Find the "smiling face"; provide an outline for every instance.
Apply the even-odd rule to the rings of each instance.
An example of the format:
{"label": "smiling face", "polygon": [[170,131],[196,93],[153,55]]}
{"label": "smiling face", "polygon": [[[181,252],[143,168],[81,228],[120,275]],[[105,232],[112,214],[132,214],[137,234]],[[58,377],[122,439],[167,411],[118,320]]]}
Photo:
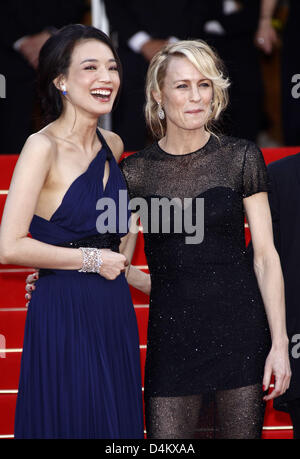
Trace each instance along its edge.
{"label": "smiling face", "polygon": [[162,89],[160,94],[152,93],[155,100],[161,103],[166,115],[167,130],[176,127],[180,129],[188,130],[203,129],[211,113],[211,104],[213,96],[213,89],[212,82],[204,77],[196,67],[184,56],[172,56],[167,67]]}
{"label": "smiling face", "polygon": [[75,46],[72,54],[70,66],[68,70],[68,75],[57,80],[56,85],[61,91],[61,85],[64,84],[67,92],[66,98],[77,108],[97,117],[103,114],[109,113],[112,109],[114,101],[118,92],[120,84],[120,79],[116,60],[112,52],[108,46],[100,41],[92,39],[80,42]]}

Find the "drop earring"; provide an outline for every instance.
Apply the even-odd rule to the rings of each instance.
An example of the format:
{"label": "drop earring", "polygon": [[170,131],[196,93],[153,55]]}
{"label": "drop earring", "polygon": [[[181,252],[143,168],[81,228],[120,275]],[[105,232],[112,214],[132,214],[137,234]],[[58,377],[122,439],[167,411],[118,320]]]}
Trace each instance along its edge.
{"label": "drop earring", "polygon": [[62,92],[62,93],[65,97],[67,95],[66,86],[64,85],[61,86]]}
{"label": "drop earring", "polygon": [[165,118],[165,113],[163,109],[160,104],[159,102],[158,105],[158,116],[160,120],[166,119]]}

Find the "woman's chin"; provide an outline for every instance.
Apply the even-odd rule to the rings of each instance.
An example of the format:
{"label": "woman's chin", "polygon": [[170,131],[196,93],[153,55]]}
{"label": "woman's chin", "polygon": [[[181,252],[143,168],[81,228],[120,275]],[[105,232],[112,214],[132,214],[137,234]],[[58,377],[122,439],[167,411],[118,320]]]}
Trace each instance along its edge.
{"label": "woman's chin", "polygon": [[112,106],[109,104],[103,104],[103,106],[95,108],[94,106],[92,110],[91,108],[87,111],[93,116],[98,117],[111,113],[112,109]]}
{"label": "woman's chin", "polygon": [[112,108],[110,106],[109,108],[105,109],[107,110],[103,109],[100,111],[100,110],[96,112],[98,117],[111,113]]}

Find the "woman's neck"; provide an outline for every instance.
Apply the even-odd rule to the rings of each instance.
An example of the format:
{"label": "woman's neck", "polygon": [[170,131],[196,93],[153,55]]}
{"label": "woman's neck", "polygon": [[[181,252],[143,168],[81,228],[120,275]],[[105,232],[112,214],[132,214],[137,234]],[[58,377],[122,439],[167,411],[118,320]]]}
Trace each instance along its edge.
{"label": "woman's neck", "polygon": [[74,112],[72,117],[67,113],[63,113],[59,118],[52,123],[51,130],[56,136],[61,138],[68,142],[72,143],[81,150],[88,154],[92,154],[95,148],[95,144],[98,140],[96,132],[98,122],[98,118],[94,117],[89,117],[78,114],[75,119]]}
{"label": "woman's neck", "polygon": [[204,127],[196,130],[178,129],[173,129],[167,130],[166,135],[159,142],[160,147],[165,151],[172,154],[176,155],[180,155],[189,153],[197,150],[203,147],[208,141],[210,137],[210,133],[206,131]]}

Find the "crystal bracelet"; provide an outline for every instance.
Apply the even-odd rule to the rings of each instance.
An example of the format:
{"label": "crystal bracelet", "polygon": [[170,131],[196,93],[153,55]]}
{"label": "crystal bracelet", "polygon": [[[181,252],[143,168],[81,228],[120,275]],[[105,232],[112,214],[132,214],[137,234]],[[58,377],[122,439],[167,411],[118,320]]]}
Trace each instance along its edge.
{"label": "crystal bracelet", "polygon": [[83,256],[83,262],[82,266],[80,270],[77,271],[81,272],[88,272],[99,273],[101,267],[103,262],[100,249],[88,247],[78,247],[81,252]]}

